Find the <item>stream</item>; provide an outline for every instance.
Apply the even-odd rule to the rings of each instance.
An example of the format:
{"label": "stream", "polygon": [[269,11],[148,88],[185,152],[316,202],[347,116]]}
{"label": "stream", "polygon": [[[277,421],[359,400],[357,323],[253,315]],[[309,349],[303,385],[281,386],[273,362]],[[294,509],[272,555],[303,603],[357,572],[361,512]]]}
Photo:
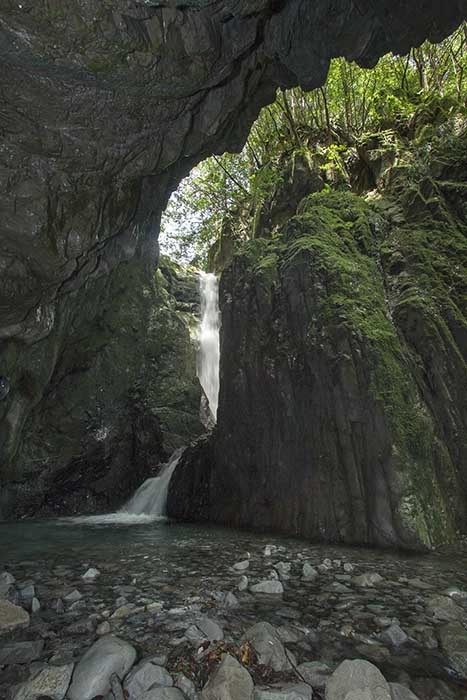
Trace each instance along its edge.
{"label": "stream", "polygon": [[[214,620],[223,628],[226,643],[238,644],[245,630],[259,620],[273,624],[298,662],[320,660],[334,669],[343,658],[365,658],[378,665],[388,679],[420,684],[419,697],[432,697],[438,685],[445,689],[439,697],[466,697],[438,643],[438,627],[449,619],[450,611],[437,608],[436,597],[453,587],[467,591],[467,549],[445,550],[429,555],[407,555],[363,549],[309,544],[295,539],[214,527],[162,522],[127,525],[94,524],[64,518],[60,521],[0,523],[0,566],[14,575],[18,589],[32,582],[41,608],[31,615],[30,628],[14,632],[14,640],[44,639],[41,659],[55,664],[76,661],[95,639],[101,625],[133,644],[141,655],[169,654],[169,669],[188,653],[185,632],[202,615]],[[261,581],[281,579],[284,589],[283,595],[262,595],[251,592],[251,586]],[[0,676],[0,691],[25,678],[26,667],[11,665]],[[367,588],[357,583],[359,575],[377,572],[383,579]],[[313,581],[302,580],[304,562],[321,569]],[[384,632],[395,622],[408,638],[391,640]],[[81,577],[90,566],[101,572],[95,580],[87,583]],[[457,610],[467,611],[467,598],[452,603]],[[243,575],[248,576],[248,589],[237,590]],[[245,562],[243,572],[233,570],[234,563]]]}

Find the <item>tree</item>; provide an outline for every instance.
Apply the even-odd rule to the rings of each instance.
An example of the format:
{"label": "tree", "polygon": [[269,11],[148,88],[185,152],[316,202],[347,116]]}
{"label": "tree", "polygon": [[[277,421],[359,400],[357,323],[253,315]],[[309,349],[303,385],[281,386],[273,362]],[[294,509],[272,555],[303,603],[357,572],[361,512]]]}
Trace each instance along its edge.
{"label": "tree", "polygon": [[281,178],[285,159],[298,151],[311,153],[323,168],[339,161],[341,152],[364,141],[369,134],[391,130],[401,139],[411,143],[420,138],[433,138],[432,127],[455,114],[466,115],[467,27],[464,23],[450,38],[437,45],[427,42],[405,56],[385,55],[371,71],[363,69],[342,59],[332,61],[326,83],[322,88],[306,93],[299,88],[278,92],[276,101],[262,110],[241,153],[212,157],[193,170],[172,197],[163,220],[161,242],[164,249],[179,260],[206,267],[210,247],[222,237],[225,220],[235,221],[235,226],[226,227],[240,244],[252,234],[251,222],[253,215],[271,195]]}

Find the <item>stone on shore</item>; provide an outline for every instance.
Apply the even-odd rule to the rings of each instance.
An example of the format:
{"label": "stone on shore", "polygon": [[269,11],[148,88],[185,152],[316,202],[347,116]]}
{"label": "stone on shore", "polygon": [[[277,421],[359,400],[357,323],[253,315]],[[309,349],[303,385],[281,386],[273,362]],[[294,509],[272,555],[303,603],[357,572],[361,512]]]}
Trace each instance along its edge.
{"label": "stone on shore", "polygon": [[391,645],[397,647],[402,645],[408,641],[408,636],[400,626],[396,624],[392,624],[381,633],[380,637],[382,641]]}
{"label": "stone on shore", "polygon": [[36,660],[40,657],[44,644],[42,640],[36,641],[26,641],[13,643],[13,642],[0,646],[0,666],[4,665],[19,664],[26,664]]}
{"label": "stone on shore", "polygon": [[284,590],[282,583],[280,581],[272,579],[262,581],[255,585],[251,586],[251,592],[255,593],[271,595],[282,595]]}
{"label": "stone on shore", "polygon": [[233,565],[233,569],[237,572],[238,572],[242,573],[248,569],[250,564],[249,560],[244,560]]}
{"label": "stone on shore", "polygon": [[75,669],[68,695],[69,700],[91,700],[97,695],[104,695],[110,691],[110,677],[114,672],[122,680],[135,662],[136,656],[136,651],[131,645],[119,638],[108,634],[95,642],[79,661]]}
{"label": "stone on shore", "polygon": [[375,572],[368,572],[352,578],[352,583],[358,587],[366,588],[367,587],[373,587],[383,581],[383,577],[379,574]]}
{"label": "stone on shore", "polygon": [[299,665],[297,670],[306,683],[319,690],[324,689],[328,680],[332,673],[332,669],[324,663],[318,662],[306,662]]}
{"label": "stone on shore", "polygon": [[198,695],[194,684],[195,683],[182,673],[178,673],[174,675],[175,687],[179,689],[184,695],[188,700],[198,700]]}
{"label": "stone on shore", "polygon": [[17,606],[6,600],[0,600],[0,634],[7,633],[20,628],[29,626],[30,619],[29,614],[21,607]]}
{"label": "stone on shore", "polygon": [[137,699],[140,700],[186,700],[183,694],[178,688],[172,687],[156,687],[146,692]]}
{"label": "stone on shore", "polygon": [[149,690],[154,686],[169,687],[173,686],[173,679],[165,668],[144,660],[129,673],[124,682],[124,689],[128,696],[128,700],[138,700],[143,693]]}
{"label": "stone on shore", "polygon": [[452,598],[442,595],[431,596],[428,602],[428,611],[435,620],[441,622],[456,622],[464,617],[464,612],[463,608],[456,604]]}
{"label": "stone on shore", "polygon": [[392,700],[391,693],[389,685],[377,667],[365,660],[345,660],[339,666],[329,679],[326,685],[326,700]]}
{"label": "stone on shore", "polygon": [[255,687],[254,700],[311,700],[313,695],[313,691],[311,687],[305,683],[299,683],[297,684],[288,684],[279,688],[268,687],[268,688]]}
{"label": "stone on shore", "polygon": [[100,571],[98,569],[90,567],[81,577],[85,582],[92,582],[96,580],[100,575]]}
{"label": "stone on shore", "polygon": [[403,685],[398,683],[389,683],[390,688],[392,696],[392,700],[419,700],[417,696],[410,689]]}
{"label": "stone on shore", "polygon": [[13,692],[12,696],[12,700],[36,700],[37,698],[46,697],[51,700],[63,700],[66,696],[72,675],[74,664],[70,663],[62,666],[47,666],[39,671],[36,675],[16,687]]}
{"label": "stone on shore", "polygon": [[252,679],[249,673],[235,658],[228,654],[225,654],[220,665],[212,675],[203,689],[201,695],[201,700],[252,700],[254,687]]}
{"label": "stone on shore", "polygon": [[269,666],[275,671],[281,671],[290,670],[292,666],[286,653],[285,648],[275,628],[269,622],[259,622],[247,630],[243,636],[241,641],[248,641],[252,645],[256,652],[260,663]]}
{"label": "stone on shore", "polygon": [[303,580],[308,581],[312,581],[316,580],[319,576],[319,574],[317,570],[307,562],[306,561],[303,565],[302,570],[302,576]]}
{"label": "stone on shore", "polygon": [[453,622],[441,627],[440,634],[441,646],[447,656],[452,667],[462,678],[467,679],[467,630],[458,622]]}
{"label": "stone on shore", "polygon": [[248,587],[249,584],[248,577],[244,575],[242,575],[239,582],[237,587],[240,592],[245,591]]}

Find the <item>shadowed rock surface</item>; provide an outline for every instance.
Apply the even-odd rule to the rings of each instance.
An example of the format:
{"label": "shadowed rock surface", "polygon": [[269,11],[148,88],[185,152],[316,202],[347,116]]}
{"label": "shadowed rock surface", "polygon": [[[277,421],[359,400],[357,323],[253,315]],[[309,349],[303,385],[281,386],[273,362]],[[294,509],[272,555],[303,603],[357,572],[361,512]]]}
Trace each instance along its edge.
{"label": "shadowed rock surface", "polygon": [[[10,394],[0,405],[1,481],[32,480],[45,469],[51,477],[41,490],[47,494],[66,474],[76,475],[77,488],[68,479],[68,492],[82,502],[80,465],[88,460],[90,435],[100,426],[97,396],[108,396],[106,387],[128,381],[126,357],[110,362],[94,332],[106,328],[108,315],[118,314],[124,297],[139,305],[135,313],[144,315],[147,296],[137,302],[150,282],[156,258],[160,216],[169,195],[192,166],[211,153],[240,147],[261,106],[273,99],[276,88],[297,85],[310,88],[323,84],[330,58],[339,54],[369,66],[390,49],[402,53],[426,38],[441,39],[466,17],[466,0],[423,0],[415,13],[408,2],[352,0],[243,0],[188,2],[149,2],[118,0],[96,4],[80,0],[4,0],[0,13],[1,119],[3,142],[0,154],[0,373],[10,379]],[[123,430],[105,471],[119,476],[105,483],[105,491],[117,486],[120,498],[131,490],[137,462],[133,451],[134,431]],[[48,442],[50,427],[77,438],[72,459],[62,446],[57,454]],[[136,322],[131,343],[132,366],[148,337],[146,324]],[[73,383],[57,399],[56,382],[73,372]],[[20,512],[9,489],[2,513]],[[146,423],[146,412],[133,404],[136,412],[129,423]],[[120,402],[117,413],[123,421],[128,412]],[[115,353],[126,345],[115,337]],[[76,360],[77,342],[84,357]]]}
{"label": "shadowed rock surface", "polygon": [[[188,443],[203,431],[199,418],[201,390],[196,374],[196,347],[190,336],[191,327],[198,322],[198,277],[163,259],[156,274],[149,275],[137,261],[121,264],[108,276],[95,279],[78,292],[75,305],[68,307],[65,300],[60,308],[64,318],[45,339],[26,347],[19,358],[13,354],[14,348],[10,343],[7,359],[19,374],[24,398],[16,396],[16,408],[28,411],[15,452],[15,462],[7,473],[12,481],[0,491],[0,516],[90,513],[118,507],[177,448]],[[40,398],[40,380],[47,383],[47,392]]]}

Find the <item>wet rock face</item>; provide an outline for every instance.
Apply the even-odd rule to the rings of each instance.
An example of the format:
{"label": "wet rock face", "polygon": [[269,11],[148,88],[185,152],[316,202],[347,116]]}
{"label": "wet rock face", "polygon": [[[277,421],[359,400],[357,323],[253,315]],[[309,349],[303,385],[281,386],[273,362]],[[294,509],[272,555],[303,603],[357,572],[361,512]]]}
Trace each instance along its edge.
{"label": "wet rock face", "polygon": [[[255,239],[237,255],[221,277],[221,385],[217,428],[211,441],[188,458],[174,474],[169,495],[169,513],[183,517],[200,517],[230,524],[299,534],[318,540],[414,548],[449,541],[466,528],[465,491],[466,424],[465,321],[465,269],[454,288],[448,278],[465,256],[465,220],[456,216],[456,196],[443,197],[443,169],[432,179],[438,210],[427,212],[425,204],[414,210],[414,196],[419,196],[418,186],[404,173],[405,198],[397,189],[397,198],[384,200],[376,207],[347,192],[312,194],[301,202],[296,213],[273,240]],[[465,162],[465,136],[455,148],[443,151],[452,173],[456,163]],[[461,177],[456,192],[464,191]]]}
{"label": "wet rock face", "polygon": [[[0,159],[0,207],[2,211],[0,251],[0,373],[10,379],[10,394],[0,405],[1,480],[28,476],[60,457],[47,442],[50,426],[57,428],[64,414],[82,443],[74,446],[71,472],[80,475],[88,455],[96,408],[93,377],[88,371],[89,361],[75,362],[76,344],[87,343],[89,321],[101,329],[106,326],[115,269],[118,279],[132,268],[121,263],[139,259],[149,266],[157,260],[157,237],[160,215],[171,191],[196,162],[211,153],[240,146],[260,107],[273,98],[276,87],[300,84],[309,89],[323,83],[330,57],[343,54],[368,66],[387,50],[403,51],[427,37],[438,39],[450,32],[465,16],[464,0],[425,0],[416,14],[407,3],[382,0],[371,2],[286,0],[163,2],[117,0],[96,6],[83,0],[2,2],[0,44],[3,143]],[[66,392],[75,404],[61,411],[58,399],[41,415],[40,403],[56,398],[56,380],[62,379],[64,367],[73,367],[74,377]],[[29,473],[30,462],[16,458],[40,432],[43,437],[33,473]],[[96,342],[94,355],[95,375],[109,383],[114,380]],[[142,424],[143,443],[147,434],[146,413],[138,408],[135,420]],[[144,324],[134,335],[135,348],[148,340]],[[135,464],[131,455],[117,473],[123,474]],[[130,437],[123,439],[118,451],[129,452]],[[132,295],[131,273],[122,286]],[[119,406],[117,414],[127,418],[129,409]],[[119,377],[127,377],[125,364],[119,366]]]}
{"label": "wet rock face", "polygon": [[190,337],[190,324],[197,321],[198,281],[196,274],[185,274],[163,259],[155,276],[138,263],[122,263],[107,276],[94,280],[75,294],[73,307],[63,302],[60,310],[64,318],[43,341],[25,347],[18,357],[16,343],[8,342],[3,358],[18,389],[0,431],[5,440],[4,455],[7,459],[3,465],[7,482],[0,494],[0,516],[8,517],[100,512],[117,507],[177,448],[199,435],[203,428],[199,420],[200,387],[196,375],[196,349]]}

